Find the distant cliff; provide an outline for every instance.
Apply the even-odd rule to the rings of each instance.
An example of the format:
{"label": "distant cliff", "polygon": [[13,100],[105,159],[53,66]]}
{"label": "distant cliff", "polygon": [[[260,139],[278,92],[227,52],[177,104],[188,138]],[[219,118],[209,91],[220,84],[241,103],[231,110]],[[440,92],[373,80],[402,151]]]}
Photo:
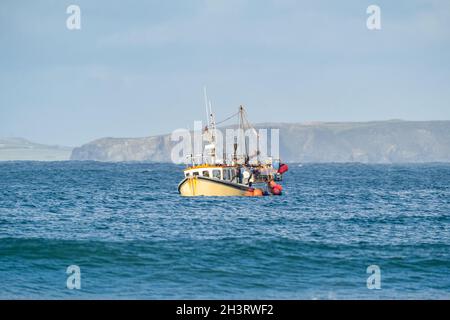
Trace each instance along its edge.
{"label": "distant cliff", "polygon": [[[409,121],[394,120],[390,121],[358,122],[298,123],[270,123],[256,125],[261,128],[280,128],[280,153],[283,160],[290,162],[347,162],[380,163],[431,162],[450,162],[450,121]],[[73,150],[71,160],[124,161],[154,161],[159,162],[170,161],[170,155],[173,144],[170,140],[170,135],[142,138],[105,138],[93,141]]]}
{"label": "distant cliff", "polygon": [[69,160],[73,148],[68,147],[47,145],[32,142],[22,138],[0,138],[0,161],[26,160],[45,161],[54,161]]}
{"label": "distant cliff", "polygon": [[163,136],[157,136],[141,138],[102,138],[86,144],[72,151],[71,160],[84,160],[107,161],[112,161],[116,162],[121,161],[145,161],[166,162],[170,161],[171,146],[170,135],[165,135]]}

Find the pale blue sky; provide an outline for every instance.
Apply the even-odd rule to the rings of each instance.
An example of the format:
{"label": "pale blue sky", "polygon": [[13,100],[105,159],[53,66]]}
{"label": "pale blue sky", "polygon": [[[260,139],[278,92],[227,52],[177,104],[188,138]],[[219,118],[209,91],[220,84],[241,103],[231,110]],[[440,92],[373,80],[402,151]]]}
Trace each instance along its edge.
{"label": "pale blue sky", "polygon": [[[239,104],[245,104],[252,122],[359,121],[392,119],[419,120],[450,120],[450,0],[367,1],[363,0],[343,1],[246,0],[112,1],[75,0],[67,1],[35,1],[1,0],[0,8],[0,136],[21,136],[38,142],[74,146],[105,136],[125,137],[144,136],[170,132],[177,128],[193,126],[194,120],[204,119],[202,85],[207,84],[219,120],[236,111]],[[66,27],[66,7],[71,4],[80,5],[82,13],[82,30],[70,32]],[[374,3],[381,7],[382,31],[369,31],[366,27],[366,7]]]}

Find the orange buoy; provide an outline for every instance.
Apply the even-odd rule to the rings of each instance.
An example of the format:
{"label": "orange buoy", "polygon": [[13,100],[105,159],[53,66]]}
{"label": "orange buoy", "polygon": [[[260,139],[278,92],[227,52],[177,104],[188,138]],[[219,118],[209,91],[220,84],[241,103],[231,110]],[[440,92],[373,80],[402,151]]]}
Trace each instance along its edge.
{"label": "orange buoy", "polygon": [[263,192],[262,189],[255,189],[253,192],[253,196],[263,196]]}
{"label": "orange buoy", "polygon": [[278,184],[273,180],[272,180],[268,182],[269,190],[273,195],[280,195],[282,191],[282,186]]}
{"label": "orange buoy", "polygon": [[250,188],[245,192],[245,196],[253,196],[254,194],[255,189],[254,188]]}
{"label": "orange buoy", "polygon": [[282,174],[286,172],[287,170],[288,172],[288,165],[286,164],[281,164],[278,170],[278,173]]}
{"label": "orange buoy", "polygon": [[281,194],[281,190],[277,188],[272,188],[271,191],[273,195],[279,195]]}
{"label": "orange buoy", "polygon": [[275,189],[279,189],[280,191],[281,192],[283,188],[280,184],[276,184],[276,185],[272,187]]}

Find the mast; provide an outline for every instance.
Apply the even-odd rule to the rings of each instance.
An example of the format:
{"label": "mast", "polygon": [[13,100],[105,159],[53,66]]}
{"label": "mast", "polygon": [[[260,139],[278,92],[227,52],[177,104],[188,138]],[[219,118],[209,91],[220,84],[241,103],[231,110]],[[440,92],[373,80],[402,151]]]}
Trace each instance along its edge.
{"label": "mast", "polygon": [[242,131],[240,130],[243,136],[242,136],[244,147],[243,154],[244,160],[244,164],[248,164],[249,159],[248,152],[248,146],[244,130],[245,129],[244,124],[244,109],[242,105],[240,105],[239,112],[240,129],[242,129]]}
{"label": "mast", "polygon": [[204,87],[204,97],[205,105],[206,115],[207,127],[209,127],[209,118],[208,105],[207,90],[205,85]]}
{"label": "mast", "polygon": [[210,122],[211,132],[211,142],[214,143],[215,141],[216,132],[215,119],[214,115],[212,111],[212,104],[210,100],[209,101],[209,105],[210,119],[209,124]]}
{"label": "mast", "polygon": [[[216,147],[215,142],[217,133],[216,130],[216,126],[215,119],[214,115],[212,111],[212,102],[208,98],[206,89],[206,85],[204,88],[204,93],[205,107],[207,119],[207,124],[205,128],[204,135],[209,143],[203,149],[210,158],[211,164],[216,164]],[[208,160],[205,161],[208,162]]]}
{"label": "mast", "polygon": [[211,132],[210,147],[210,153],[212,165],[216,163],[215,145],[216,133],[215,117],[212,111],[212,105],[211,101],[209,101],[210,121]]}

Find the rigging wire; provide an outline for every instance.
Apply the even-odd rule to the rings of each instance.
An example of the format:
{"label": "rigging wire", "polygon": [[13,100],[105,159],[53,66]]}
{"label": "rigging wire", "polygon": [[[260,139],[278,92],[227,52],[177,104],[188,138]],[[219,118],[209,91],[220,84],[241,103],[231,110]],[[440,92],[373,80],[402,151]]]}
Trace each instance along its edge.
{"label": "rigging wire", "polygon": [[235,113],[223,120],[222,121],[216,122],[216,126],[217,125],[221,124],[231,119],[239,114],[239,112],[237,112]]}

